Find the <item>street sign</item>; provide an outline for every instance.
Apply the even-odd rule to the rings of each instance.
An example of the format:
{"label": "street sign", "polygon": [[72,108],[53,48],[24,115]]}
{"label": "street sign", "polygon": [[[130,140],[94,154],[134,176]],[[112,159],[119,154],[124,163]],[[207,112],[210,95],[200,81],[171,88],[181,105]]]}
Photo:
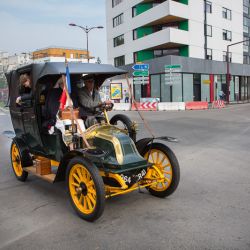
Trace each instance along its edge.
{"label": "street sign", "polygon": [[135,70],[149,70],[149,64],[135,64],[135,66],[134,64],[132,68]]}
{"label": "street sign", "polygon": [[133,81],[134,84],[149,84],[149,64],[136,64],[132,66],[133,70],[134,70],[133,75],[134,76]]}
{"label": "street sign", "polygon": [[149,80],[140,81],[136,80],[138,81],[135,81],[132,83],[137,84],[149,84]]}
{"label": "street sign", "polygon": [[164,66],[165,72],[165,84],[171,85],[174,84],[180,84],[181,82],[181,69],[182,69],[181,65],[166,65]]}
{"label": "street sign", "polygon": [[149,76],[149,71],[147,70],[143,71],[135,71],[133,72],[133,76],[137,76],[135,77],[142,76]]}
{"label": "street sign", "polygon": [[181,70],[182,66],[181,68],[181,65],[165,65],[165,70]]}
{"label": "street sign", "polygon": [[210,80],[203,80],[203,82],[202,80],[203,84],[210,84]]}

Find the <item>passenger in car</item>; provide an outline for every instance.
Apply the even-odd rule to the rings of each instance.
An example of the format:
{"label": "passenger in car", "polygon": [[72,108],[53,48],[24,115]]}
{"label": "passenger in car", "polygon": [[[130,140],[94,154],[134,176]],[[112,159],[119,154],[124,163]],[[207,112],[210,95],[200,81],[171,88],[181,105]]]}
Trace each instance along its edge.
{"label": "passenger in car", "polygon": [[31,81],[30,76],[26,73],[21,75],[20,76],[19,80],[20,84],[20,97],[19,95],[16,99],[16,104],[21,105],[22,103],[23,102],[27,100],[31,100],[33,95],[32,94],[31,85]]}
{"label": "passenger in car", "polygon": [[48,129],[56,124],[57,117],[56,119],[56,117],[59,110],[60,104],[60,98],[62,94],[63,90],[63,82],[61,77],[60,77],[52,88],[49,90],[48,91],[45,102],[45,120],[43,124],[43,127],[45,127]]}

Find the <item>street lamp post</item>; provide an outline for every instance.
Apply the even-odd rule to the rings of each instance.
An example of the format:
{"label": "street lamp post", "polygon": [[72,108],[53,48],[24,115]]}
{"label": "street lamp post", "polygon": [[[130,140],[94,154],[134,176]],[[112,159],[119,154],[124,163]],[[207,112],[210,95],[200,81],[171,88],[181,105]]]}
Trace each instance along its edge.
{"label": "street lamp post", "polygon": [[91,30],[96,29],[103,29],[103,26],[90,27],[86,26],[85,27],[72,23],[71,23],[68,25],[81,28],[85,33],[86,34],[87,46],[87,60],[89,64],[89,52],[88,45],[89,47],[88,42],[88,34]]}
{"label": "street lamp post", "polygon": [[247,41],[250,41],[250,39],[247,39],[245,40],[231,44],[227,45],[227,52],[226,54],[227,68],[226,80],[227,86],[227,92],[226,99],[228,104],[230,101],[230,79],[231,81],[230,77],[231,79],[230,74],[230,69],[229,54],[229,48],[232,46],[237,45],[243,43]]}

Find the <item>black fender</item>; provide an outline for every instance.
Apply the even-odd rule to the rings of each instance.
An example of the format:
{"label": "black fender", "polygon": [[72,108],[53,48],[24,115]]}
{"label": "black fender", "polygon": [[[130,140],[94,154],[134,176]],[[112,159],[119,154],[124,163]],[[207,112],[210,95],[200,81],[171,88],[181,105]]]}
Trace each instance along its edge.
{"label": "black fender", "polygon": [[105,155],[105,152],[98,148],[94,148],[96,149],[78,149],[70,151],[64,155],[60,162],[56,176],[54,183],[55,182],[63,181],[65,180],[67,167],[71,159],[77,156],[83,157],[84,159],[92,164],[93,164],[93,160],[96,162],[101,161]]}
{"label": "black fender", "polygon": [[28,167],[33,165],[33,162],[29,152],[29,149],[28,148],[22,139],[17,137],[15,137],[14,136],[13,141],[17,146],[21,157],[21,161],[22,167]]}
{"label": "black fender", "polygon": [[145,138],[138,140],[135,144],[139,153],[142,154],[146,146],[150,143],[151,143],[156,140],[159,140],[171,142],[178,142],[178,140],[176,138],[167,136],[161,136],[163,137],[149,138]]}

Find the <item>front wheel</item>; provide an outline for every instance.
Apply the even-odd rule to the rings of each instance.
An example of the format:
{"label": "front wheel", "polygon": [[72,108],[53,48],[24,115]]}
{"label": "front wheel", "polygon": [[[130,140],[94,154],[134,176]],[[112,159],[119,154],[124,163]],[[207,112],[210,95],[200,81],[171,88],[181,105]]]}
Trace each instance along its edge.
{"label": "front wheel", "polygon": [[179,183],[180,177],[180,173],[179,164],[177,159],[172,150],[165,145],[160,143],[154,143],[147,145],[143,153],[143,157],[153,164],[153,166],[148,168],[147,175],[144,177],[154,181],[154,180],[159,180],[147,188],[150,193],[155,196],[163,198],[168,196],[172,194],[177,188]]}
{"label": "front wheel", "polygon": [[74,157],[69,163],[67,170],[67,182],[68,192],[70,199],[72,205],[80,217],[88,221],[93,221],[99,218],[102,214],[104,210],[105,200],[105,193],[104,184],[102,179],[96,166],[88,161],[81,157]]}

